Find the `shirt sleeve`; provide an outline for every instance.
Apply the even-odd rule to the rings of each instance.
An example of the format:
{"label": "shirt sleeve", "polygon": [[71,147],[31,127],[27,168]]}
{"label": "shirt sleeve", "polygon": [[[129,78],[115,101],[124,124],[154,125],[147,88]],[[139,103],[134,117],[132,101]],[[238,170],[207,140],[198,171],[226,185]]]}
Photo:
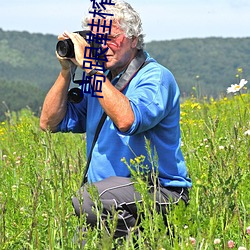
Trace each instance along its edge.
{"label": "shirt sleeve", "polygon": [[131,106],[133,110],[135,118],[134,122],[129,130],[120,134],[129,135],[140,133],[148,130],[154,127],[171,112],[172,109],[178,105],[179,99],[179,90],[176,82],[171,72],[157,63],[151,63],[154,65],[147,66],[143,69],[137,82],[134,86],[134,89],[126,94],[130,101]]}
{"label": "shirt sleeve", "polygon": [[82,133],[86,132],[86,111],[87,101],[85,96],[82,101],[79,103],[74,103],[68,102],[67,105],[67,110],[66,114],[64,118],[58,126],[57,128],[57,132],[65,132]]}

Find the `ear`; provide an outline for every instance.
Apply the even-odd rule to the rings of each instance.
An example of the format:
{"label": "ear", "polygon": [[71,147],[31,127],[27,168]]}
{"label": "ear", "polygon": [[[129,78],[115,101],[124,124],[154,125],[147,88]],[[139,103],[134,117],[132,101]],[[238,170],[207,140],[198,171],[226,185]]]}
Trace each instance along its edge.
{"label": "ear", "polygon": [[134,48],[132,49],[136,48],[138,41],[138,37],[133,37],[131,43],[131,48]]}

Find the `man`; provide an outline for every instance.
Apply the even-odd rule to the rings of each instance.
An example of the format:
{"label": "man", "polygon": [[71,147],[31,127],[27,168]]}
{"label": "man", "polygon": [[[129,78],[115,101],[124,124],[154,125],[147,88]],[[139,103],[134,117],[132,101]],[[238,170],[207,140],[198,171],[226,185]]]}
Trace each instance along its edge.
{"label": "man", "polygon": [[[103,37],[107,33],[108,42],[101,47],[106,50],[105,76],[94,67],[84,69],[89,76],[103,81],[102,86],[101,98],[94,97],[90,94],[84,94],[83,100],[79,103],[68,102],[68,90],[71,79],[70,71],[74,64],[82,69],[85,60],[84,53],[86,46],[89,46],[85,39],[78,34],[66,32],[58,39],[70,38],[74,44],[75,58],[71,59],[58,57],[62,67],[60,74],[45,99],[40,121],[40,125],[43,130],[49,129],[53,132],[74,132],[87,134],[87,155],[91,158],[87,174],[87,181],[97,188],[103,207],[101,218],[105,220],[115,210],[119,211],[117,227],[115,237],[125,236],[134,227],[137,220],[136,202],[142,201],[140,195],[135,189],[129,168],[120,160],[124,157],[127,162],[139,155],[145,155],[144,165],[158,173],[157,198],[157,208],[163,212],[169,203],[176,203],[181,200],[188,204],[188,190],[191,186],[191,181],[187,176],[186,166],[181,151],[180,127],[179,122],[180,115],[179,90],[173,75],[166,68],[159,64],[143,50],[143,37],[140,17],[137,13],[128,3],[116,0],[112,0],[112,4],[106,4],[102,12],[108,14],[98,22],[98,17],[88,16],[85,21],[85,25],[92,23],[92,33]],[[88,224],[95,226],[97,219],[93,209],[94,204],[84,184],[79,192],[83,199],[82,205],[78,198],[73,198],[73,204],[77,215],[86,214]],[[92,152],[91,147],[99,121],[104,111],[107,115]],[[149,141],[152,151],[157,153],[157,166],[152,166],[146,148],[146,140]],[[111,33],[109,27],[104,26],[112,19]],[[102,25],[103,29],[99,29],[97,23]],[[90,60],[91,64],[96,64],[94,60]],[[149,192],[155,192],[151,188]]]}

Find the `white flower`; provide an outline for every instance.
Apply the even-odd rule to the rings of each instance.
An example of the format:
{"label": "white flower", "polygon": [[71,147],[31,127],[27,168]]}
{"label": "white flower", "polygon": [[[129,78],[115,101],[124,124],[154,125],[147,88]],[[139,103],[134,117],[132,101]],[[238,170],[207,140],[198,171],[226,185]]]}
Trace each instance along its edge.
{"label": "white flower", "polygon": [[227,93],[234,93],[239,91],[246,85],[248,81],[244,80],[246,79],[241,79],[240,83],[238,84],[231,84],[231,87],[227,88]]}
{"label": "white flower", "polygon": [[216,239],[214,239],[214,244],[220,244],[221,242],[222,241],[218,238]]}
{"label": "white flower", "polygon": [[247,250],[246,247],[243,247],[241,246],[237,249],[240,250]]}
{"label": "white flower", "polygon": [[250,136],[250,130],[248,130],[244,132],[245,137],[246,136]]}

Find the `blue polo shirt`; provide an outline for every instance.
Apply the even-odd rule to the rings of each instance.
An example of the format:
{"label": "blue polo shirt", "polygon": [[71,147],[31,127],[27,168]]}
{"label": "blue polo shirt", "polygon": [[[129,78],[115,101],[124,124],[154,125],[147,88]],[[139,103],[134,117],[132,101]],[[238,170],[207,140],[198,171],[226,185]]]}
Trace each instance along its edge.
{"label": "blue polo shirt", "polygon": [[[146,148],[145,138],[149,140],[152,152],[157,152],[159,180],[163,186],[184,187],[191,187],[191,181],[187,176],[187,170],[181,150],[180,125],[179,126],[180,112],[180,108],[179,99],[180,93],[176,82],[171,72],[167,69],[148,56],[146,61],[151,61],[138,72],[127,87],[122,92],[129,100],[134,113],[135,120],[130,129],[124,133],[118,130],[115,125],[109,117],[106,118],[93,151],[88,173],[88,182],[94,182],[99,181],[111,176],[116,176],[129,177],[130,173],[129,168],[120,159],[125,158],[128,163],[137,156],[143,155],[146,157],[144,164],[151,168],[152,166]],[[91,96],[91,94],[85,94],[83,100],[77,104],[68,102],[67,112],[65,117],[58,127],[58,131],[65,132],[86,133],[87,137],[87,156],[89,154],[96,129],[103,112],[103,110],[97,98]],[[115,85],[121,75],[118,75],[111,83]]]}

